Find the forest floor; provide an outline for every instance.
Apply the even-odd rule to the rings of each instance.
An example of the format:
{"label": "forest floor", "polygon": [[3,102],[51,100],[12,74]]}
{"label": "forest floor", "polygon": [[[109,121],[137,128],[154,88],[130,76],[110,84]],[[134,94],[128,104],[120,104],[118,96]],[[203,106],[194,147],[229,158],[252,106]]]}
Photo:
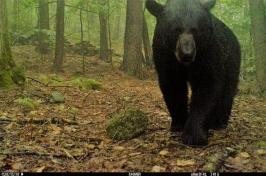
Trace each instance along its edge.
{"label": "forest floor", "polygon": [[[164,103],[156,80],[139,80],[129,76],[94,57],[86,58],[86,77],[97,80],[102,84],[103,88],[99,90],[83,90],[73,86],[64,86],[64,82],[68,81],[81,70],[81,56],[67,55],[64,72],[57,76],[50,71],[52,59],[44,63],[39,60],[39,56],[29,46],[16,48],[13,55],[17,61],[27,66],[27,83],[24,90],[18,89],[8,92],[0,90],[0,171],[46,172],[63,171],[75,172],[79,171],[100,172],[118,172],[122,171],[129,172],[137,171],[144,172],[199,172],[203,171],[230,172],[259,172],[266,171],[266,100],[258,96],[246,94],[241,94],[237,96],[229,127],[225,130],[210,132],[209,145],[201,148],[193,148],[182,144],[179,133],[173,134],[169,132],[170,118]],[[113,114],[128,106],[137,107],[149,115],[149,126],[145,133],[135,139],[124,141],[114,141],[107,137],[105,129],[106,121]],[[41,104],[33,110],[28,111],[17,104],[16,99],[27,96]],[[49,100],[52,91],[61,92],[67,100],[62,104],[53,104]],[[61,83],[53,86],[42,83],[41,79],[44,75]],[[75,109],[74,113],[71,109]]]}

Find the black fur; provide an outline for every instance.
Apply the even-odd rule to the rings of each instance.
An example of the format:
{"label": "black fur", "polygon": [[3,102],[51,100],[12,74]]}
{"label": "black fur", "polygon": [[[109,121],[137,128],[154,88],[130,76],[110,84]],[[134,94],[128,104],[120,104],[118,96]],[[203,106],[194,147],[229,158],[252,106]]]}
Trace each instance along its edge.
{"label": "black fur", "polygon": [[[239,42],[231,30],[221,21],[211,14],[209,10],[201,2],[201,0],[168,0],[165,6],[160,5],[156,6],[156,1],[148,0],[147,5],[148,10],[153,13],[160,11],[160,13],[156,13],[157,21],[153,42],[154,61],[158,74],[160,87],[165,101],[172,118],[171,130],[183,131],[182,139],[185,144],[192,145],[204,145],[208,144],[207,135],[209,129],[226,128],[231,112],[233,101],[237,88],[239,75],[241,54]],[[185,30],[192,31],[195,40],[197,52],[195,60],[191,65],[184,65],[179,62],[174,54],[179,35]],[[192,90],[192,97],[190,105],[188,106],[188,82],[191,86]]]}

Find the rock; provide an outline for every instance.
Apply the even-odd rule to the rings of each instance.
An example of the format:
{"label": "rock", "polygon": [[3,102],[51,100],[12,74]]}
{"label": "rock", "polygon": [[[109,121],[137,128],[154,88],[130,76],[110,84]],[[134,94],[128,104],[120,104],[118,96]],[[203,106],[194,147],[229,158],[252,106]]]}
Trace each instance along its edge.
{"label": "rock", "polygon": [[51,97],[51,102],[54,103],[64,103],[65,101],[65,97],[59,92],[52,92]]}

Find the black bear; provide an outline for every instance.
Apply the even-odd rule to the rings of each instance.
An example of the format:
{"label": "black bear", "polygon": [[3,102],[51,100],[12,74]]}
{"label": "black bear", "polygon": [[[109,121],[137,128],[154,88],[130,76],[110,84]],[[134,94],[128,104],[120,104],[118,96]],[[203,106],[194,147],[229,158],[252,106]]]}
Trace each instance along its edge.
{"label": "black bear", "polygon": [[[153,49],[154,61],[158,76],[161,90],[168,109],[172,118],[171,131],[183,131],[182,140],[185,144],[199,146],[208,144],[208,129],[215,129],[226,128],[232,108],[233,100],[237,92],[237,87],[239,79],[241,54],[239,42],[233,32],[221,21],[209,12],[215,6],[216,0],[168,0],[166,4],[162,5],[153,0],[146,0],[146,6],[150,13],[156,17],[157,21],[153,42]],[[188,106],[188,85],[191,85],[192,95],[190,104]]]}

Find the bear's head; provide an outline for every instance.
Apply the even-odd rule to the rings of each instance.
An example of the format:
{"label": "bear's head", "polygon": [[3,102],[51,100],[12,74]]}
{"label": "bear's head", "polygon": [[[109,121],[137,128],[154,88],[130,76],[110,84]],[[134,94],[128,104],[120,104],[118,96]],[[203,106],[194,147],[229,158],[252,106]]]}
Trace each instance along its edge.
{"label": "bear's head", "polygon": [[149,12],[156,17],[157,21],[157,28],[159,35],[160,39],[162,39],[164,44],[174,53],[178,61],[184,65],[188,65],[195,61],[196,56],[198,51],[211,44],[211,38],[213,34],[213,28],[212,19],[210,11],[214,6],[217,0],[168,0],[166,4],[164,5],[158,3],[154,0],[146,0],[146,6]]}

